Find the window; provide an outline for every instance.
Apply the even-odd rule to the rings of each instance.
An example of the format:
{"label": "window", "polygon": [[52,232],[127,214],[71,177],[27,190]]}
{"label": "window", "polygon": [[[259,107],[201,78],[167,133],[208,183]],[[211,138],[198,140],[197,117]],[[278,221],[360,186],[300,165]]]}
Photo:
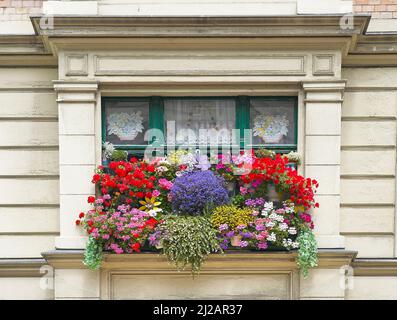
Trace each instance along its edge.
{"label": "window", "polygon": [[186,97],[110,98],[103,98],[102,105],[102,132],[103,141],[111,142],[116,148],[126,150],[132,155],[138,156],[143,154],[145,148],[155,140],[145,134],[148,129],[159,129],[164,135],[165,139],[159,142],[166,147],[173,145],[179,147],[193,146],[197,147],[210,144],[215,144],[219,146],[230,145],[243,147],[246,131],[243,129],[252,129],[252,139],[249,147],[256,149],[262,147],[281,153],[286,153],[297,149],[297,97],[257,97],[239,96],[237,97]]}
{"label": "window", "polygon": [[212,99],[200,98],[198,99],[164,99],[164,110],[165,132],[168,139],[167,144],[174,143],[178,145],[205,145],[209,143],[220,145],[233,143],[233,137],[232,130],[235,129],[235,115],[236,105],[234,99]]}

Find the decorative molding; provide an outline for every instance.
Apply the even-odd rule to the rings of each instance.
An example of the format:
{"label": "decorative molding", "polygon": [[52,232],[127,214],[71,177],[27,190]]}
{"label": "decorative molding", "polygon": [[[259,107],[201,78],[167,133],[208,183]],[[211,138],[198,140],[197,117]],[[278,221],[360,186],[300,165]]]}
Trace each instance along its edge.
{"label": "decorative molding", "polygon": [[166,36],[177,37],[211,37],[226,36],[243,37],[276,36],[300,36],[305,37],[309,34],[319,36],[336,36],[347,37],[365,32],[370,19],[368,15],[355,15],[352,29],[346,30],[340,29],[340,20],[344,15],[316,15],[280,16],[227,16],[223,17],[215,16],[186,16],[182,17],[174,16],[163,17],[147,16],[54,16],[54,28],[41,28],[40,23],[41,15],[30,17],[37,35],[54,36],[85,36],[89,34],[95,36],[114,36],[123,37],[127,36],[150,37],[162,37]]}
{"label": "decorative molding", "polygon": [[[168,272],[162,272],[147,270],[136,271],[134,270],[103,270],[101,277],[101,299],[144,299],[151,298],[164,299],[172,297],[174,299],[207,299],[211,298],[222,299],[249,299],[255,297],[255,299],[275,299],[292,300],[299,299],[299,272],[296,270],[275,270],[267,269],[247,270],[231,269],[209,270],[203,267],[198,278],[193,280],[190,272],[176,272],[175,270]],[[130,287],[143,286],[142,290],[136,291],[131,291]],[[154,284],[157,288],[155,292],[151,289]]]}
{"label": "decorative molding", "polygon": [[[273,270],[289,270],[297,268],[295,260],[297,256],[297,251],[283,252],[264,252],[239,251],[222,254],[211,254],[206,261],[205,266],[205,270],[227,270],[231,268],[242,270],[254,270],[264,268],[269,268]],[[152,253],[148,252],[139,254],[118,254],[120,255],[104,253],[102,269],[135,270],[155,270],[159,272],[176,272],[174,268],[168,264],[165,258],[157,253]],[[64,269],[75,268],[80,269],[85,267],[82,262],[84,254],[84,250],[55,250],[42,253],[43,258],[54,268],[60,268]],[[357,255],[357,251],[352,251],[340,249],[319,249],[319,268],[338,268],[344,265],[349,265]]]}
{"label": "decorative molding", "polygon": [[54,90],[58,92],[96,92],[98,89],[98,82],[96,81],[72,81],[58,80],[54,80],[53,82],[54,86]]}
{"label": "decorative molding", "polygon": [[0,67],[7,67],[56,67],[58,62],[55,56],[46,50],[43,40],[39,37],[34,35],[0,35]]}
{"label": "decorative molding", "polygon": [[0,278],[3,277],[42,277],[46,273],[41,271],[43,266],[48,264],[45,259],[0,259]]}
{"label": "decorative molding", "polygon": [[302,81],[302,85],[303,89],[307,92],[343,92],[345,89],[346,84],[346,80],[331,80],[327,81],[321,80],[323,81]]}
{"label": "decorative molding", "polygon": [[346,58],[345,56],[342,61],[342,66],[345,67],[384,67],[397,66],[397,52],[391,53],[380,53],[376,52],[368,53],[357,53],[353,52],[348,54]]}
{"label": "decorative molding", "polygon": [[353,262],[352,266],[354,271],[353,270],[353,275],[358,277],[361,276],[397,276],[397,259],[368,259],[360,258],[362,259],[357,259]]}
{"label": "decorative molding", "polygon": [[54,80],[54,90],[58,93],[57,98],[57,103],[96,103],[96,94],[98,90],[98,82],[94,81],[72,81]]}
{"label": "decorative molding", "polygon": [[87,76],[88,74],[88,55],[86,54],[67,54],[65,58],[65,75],[68,76]]}
{"label": "decorative molding", "polygon": [[293,75],[306,76],[306,64],[305,66],[306,55],[282,54],[252,54],[242,53],[215,55],[210,53],[202,54],[164,54],[140,54],[124,56],[108,56],[98,55],[94,56],[95,76],[107,76],[128,75],[133,76],[162,75],[184,75],[188,76],[195,75],[206,76],[243,75],[247,76],[282,75]]}
{"label": "decorative molding", "polygon": [[334,55],[328,54],[314,54],[312,60],[313,75],[317,76],[333,76],[335,75],[334,68],[334,62],[335,58]]}
{"label": "decorative molding", "polygon": [[[339,25],[342,15],[301,15],[297,16],[235,17],[167,17],[77,16],[54,16],[54,29],[40,29],[40,16],[33,16],[31,19],[36,35],[12,35],[0,36],[0,66],[57,66],[57,50],[61,47],[76,50],[100,48],[107,46],[114,48],[132,49],[153,42],[160,42],[169,47],[174,45],[175,40],[192,44],[195,40],[203,42],[208,46],[222,45],[226,48],[227,42],[242,45],[249,42],[258,42],[258,48],[268,48],[309,49],[320,48],[324,49],[339,48],[343,53],[342,66],[397,66],[397,36],[393,34],[365,34],[371,17],[364,15],[354,15],[354,30],[341,30]],[[172,37],[174,42],[166,42]]]}

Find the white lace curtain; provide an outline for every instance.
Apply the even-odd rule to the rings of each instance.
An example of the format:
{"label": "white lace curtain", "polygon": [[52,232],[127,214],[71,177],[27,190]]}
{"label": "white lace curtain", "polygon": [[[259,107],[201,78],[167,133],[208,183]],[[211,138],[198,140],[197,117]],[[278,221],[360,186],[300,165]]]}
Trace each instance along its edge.
{"label": "white lace curtain", "polygon": [[166,135],[168,144],[172,144],[176,142],[178,144],[230,144],[234,139],[232,130],[235,128],[235,101],[230,99],[214,100],[216,99],[166,99],[164,102],[164,108]]}

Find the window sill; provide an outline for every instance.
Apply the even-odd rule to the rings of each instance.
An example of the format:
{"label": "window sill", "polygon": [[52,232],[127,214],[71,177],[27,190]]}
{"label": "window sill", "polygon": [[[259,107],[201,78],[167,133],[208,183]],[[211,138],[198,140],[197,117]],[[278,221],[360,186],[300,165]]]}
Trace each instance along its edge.
{"label": "window sill", "polygon": [[[246,250],[229,250],[222,254],[212,254],[207,258],[202,271],[210,270],[211,268],[224,269],[231,269],[238,268],[246,270],[259,268],[284,269],[292,270],[297,268],[295,260],[297,255],[297,251],[267,251],[261,252]],[[143,252],[131,254],[120,254],[104,253],[103,263],[101,269],[126,269],[145,270],[148,266],[152,270],[167,270],[170,272],[177,272],[174,267],[168,263],[165,257],[156,252]],[[84,255],[84,250],[55,250],[42,253],[42,255],[49,264],[55,268],[69,268],[86,269],[82,262]],[[338,268],[344,265],[350,265],[355,258],[358,252],[342,249],[319,249],[319,268]]]}

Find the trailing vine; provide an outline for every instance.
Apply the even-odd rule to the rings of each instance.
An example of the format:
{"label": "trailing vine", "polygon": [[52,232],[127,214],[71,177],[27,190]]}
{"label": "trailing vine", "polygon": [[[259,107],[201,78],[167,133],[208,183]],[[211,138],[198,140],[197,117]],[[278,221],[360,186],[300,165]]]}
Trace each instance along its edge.
{"label": "trailing vine", "polygon": [[301,231],[297,238],[297,242],[299,243],[299,247],[297,260],[297,264],[300,269],[302,274],[305,280],[307,278],[309,273],[309,269],[318,266],[318,252],[317,243],[314,234],[312,230],[308,228],[304,229],[306,230]]}
{"label": "trailing vine", "polygon": [[221,251],[216,232],[212,227],[212,225],[208,218],[201,216],[170,216],[160,226],[160,230],[163,235],[162,241],[163,253],[167,256],[168,260],[176,266],[179,271],[185,270],[188,265],[190,265],[193,276],[198,273],[207,255],[213,252]]}
{"label": "trailing vine", "polygon": [[103,248],[101,244],[93,237],[90,235],[88,239],[83,263],[90,269],[92,270],[96,270],[100,268],[102,260],[103,254]]}

